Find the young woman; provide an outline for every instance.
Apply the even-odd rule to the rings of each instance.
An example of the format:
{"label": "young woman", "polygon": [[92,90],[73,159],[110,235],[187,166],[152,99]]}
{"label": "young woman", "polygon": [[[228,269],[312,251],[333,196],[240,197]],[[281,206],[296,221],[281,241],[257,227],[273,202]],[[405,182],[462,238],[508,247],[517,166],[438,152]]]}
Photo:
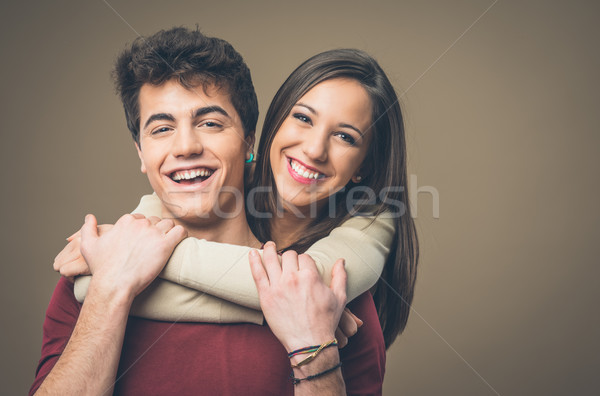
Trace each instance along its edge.
{"label": "young woman", "polygon": [[[406,325],[414,290],[418,252],[416,233],[408,202],[405,142],[402,117],[396,94],[385,74],[375,60],[362,51],[346,49],[323,52],[307,60],[290,75],[276,94],[266,115],[253,179],[247,191],[248,214],[253,231],[260,241],[274,240],[279,248],[307,253],[316,261],[319,272],[328,284],[335,259],[345,257],[348,280],[348,301],[371,289],[387,348]],[[199,293],[168,282],[159,282],[142,294],[131,310],[134,315],[156,319],[262,323],[259,301],[247,258],[250,248],[187,238],[176,249],[160,277],[206,293]],[[73,260],[72,253],[79,251],[76,242],[54,264],[63,275],[70,276],[84,272],[81,259]],[[160,202],[156,196],[145,196],[135,212],[150,216],[160,216]],[[85,296],[86,278],[78,278],[74,290],[80,300]]]}

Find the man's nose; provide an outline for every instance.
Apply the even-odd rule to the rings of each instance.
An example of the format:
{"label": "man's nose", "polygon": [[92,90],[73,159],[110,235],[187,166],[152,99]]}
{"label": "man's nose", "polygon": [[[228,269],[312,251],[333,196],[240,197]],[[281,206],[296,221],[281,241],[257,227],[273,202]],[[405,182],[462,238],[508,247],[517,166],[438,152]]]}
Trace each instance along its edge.
{"label": "man's nose", "polygon": [[176,132],[174,137],[172,154],[176,157],[184,157],[182,158],[201,155],[203,151],[203,146],[199,134],[190,127],[186,127],[184,128],[179,128]]}
{"label": "man's nose", "polygon": [[303,143],[303,151],[306,156],[315,161],[321,162],[325,162],[327,160],[328,156],[329,135],[328,131],[323,130],[317,131],[317,130],[312,133],[306,135],[305,141]]}

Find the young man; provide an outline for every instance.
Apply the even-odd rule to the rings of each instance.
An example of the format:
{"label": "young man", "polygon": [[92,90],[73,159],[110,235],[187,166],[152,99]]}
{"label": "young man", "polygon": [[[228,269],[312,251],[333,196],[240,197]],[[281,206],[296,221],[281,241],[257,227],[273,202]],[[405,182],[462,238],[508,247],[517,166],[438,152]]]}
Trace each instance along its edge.
{"label": "young man", "polygon": [[[317,275],[286,292],[289,298],[277,306],[272,299],[277,293],[275,281],[270,284],[254,259],[254,272],[264,293],[272,302],[262,309],[271,327],[246,324],[168,323],[128,317],[133,298],[146,288],[159,273],[176,245],[187,235],[221,242],[259,247],[259,243],[249,230],[244,211],[235,211],[238,196],[221,191],[243,191],[244,162],[250,153],[258,111],[249,71],[238,53],[226,42],[181,28],[174,28],[137,41],[119,57],[115,73],[130,130],[136,143],[143,170],[162,202],[164,216],[175,220],[146,219],[141,216],[124,215],[107,234],[98,237],[95,217],[88,215],[82,231],[82,251],[93,275],[85,302],[80,305],[74,298],[72,284],[62,278],[57,285],[46,315],[42,355],[31,394],[234,394],[343,394],[344,387],[337,348],[326,348],[313,363],[293,369],[298,378],[332,369],[331,373],[293,386],[290,380],[290,362],[285,348],[302,339],[311,346],[331,339],[345,302],[345,272],[338,264],[330,290]],[[327,297],[308,306],[305,301],[297,303],[301,290],[318,290]],[[306,315],[312,315],[317,323],[327,323],[317,329],[303,327],[300,337],[293,333]],[[287,253],[283,263],[296,263],[317,273],[314,265]],[[273,246],[267,245],[264,252],[278,263]],[[271,266],[266,268],[268,275],[284,276]],[[218,216],[216,210],[235,214],[231,216]],[[348,361],[348,369],[360,360]]]}

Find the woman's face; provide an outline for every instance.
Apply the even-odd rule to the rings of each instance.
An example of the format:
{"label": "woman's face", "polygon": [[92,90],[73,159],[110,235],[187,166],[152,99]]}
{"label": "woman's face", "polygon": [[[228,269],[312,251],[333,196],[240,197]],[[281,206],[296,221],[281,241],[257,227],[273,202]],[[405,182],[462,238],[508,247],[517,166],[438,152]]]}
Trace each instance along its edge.
{"label": "woman's face", "polygon": [[298,100],[277,132],[270,149],[270,161],[278,194],[286,208],[295,207],[304,212],[313,204],[318,209],[327,203],[327,198],[345,186],[354,177],[360,175],[360,167],[367,153],[371,138],[370,128],[372,123],[371,101],[366,91],[355,79],[337,78],[319,83]]}

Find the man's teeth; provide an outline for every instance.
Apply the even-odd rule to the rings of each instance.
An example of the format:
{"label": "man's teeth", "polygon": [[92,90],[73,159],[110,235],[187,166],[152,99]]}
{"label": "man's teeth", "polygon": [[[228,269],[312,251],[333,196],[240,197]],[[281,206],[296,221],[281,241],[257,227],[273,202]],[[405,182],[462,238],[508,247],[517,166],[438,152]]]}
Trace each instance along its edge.
{"label": "man's teeth", "polygon": [[180,171],[175,173],[172,178],[174,181],[187,180],[193,179],[197,177],[206,177],[210,176],[213,172],[212,170],[204,169],[196,169],[198,170],[184,171]]}
{"label": "man's teeth", "polygon": [[310,171],[300,164],[294,160],[291,161],[291,166],[294,171],[299,175],[305,178],[312,179],[318,179],[324,177],[324,175],[318,172]]}

